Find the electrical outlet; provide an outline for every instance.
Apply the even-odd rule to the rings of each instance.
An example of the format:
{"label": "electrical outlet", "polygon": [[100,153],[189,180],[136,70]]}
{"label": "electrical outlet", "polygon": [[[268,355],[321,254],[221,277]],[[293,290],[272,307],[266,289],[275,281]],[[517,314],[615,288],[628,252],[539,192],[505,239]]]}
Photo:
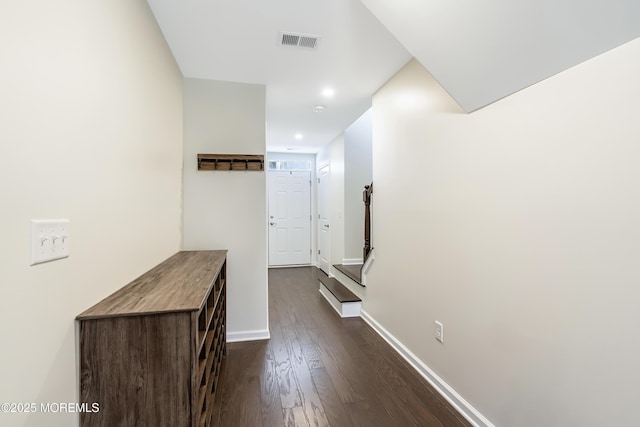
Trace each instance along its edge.
{"label": "electrical outlet", "polygon": [[442,343],[444,342],[443,325],[444,324],[436,320],[435,323],[435,338]]}

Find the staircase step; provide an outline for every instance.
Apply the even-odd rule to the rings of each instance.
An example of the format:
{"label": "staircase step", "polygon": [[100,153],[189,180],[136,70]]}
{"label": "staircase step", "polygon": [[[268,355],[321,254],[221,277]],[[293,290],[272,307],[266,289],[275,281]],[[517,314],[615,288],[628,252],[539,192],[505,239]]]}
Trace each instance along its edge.
{"label": "staircase step", "polygon": [[320,276],[319,278],[320,282],[324,285],[326,289],[330,291],[337,300],[341,303],[357,302],[361,302],[361,299],[342,284],[338,280],[334,278]]}
{"label": "staircase step", "polygon": [[337,264],[332,266],[357,283],[362,285],[361,275],[361,271],[363,264],[351,265]]}
{"label": "staircase step", "polygon": [[335,278],[331,278],[324,276],[320,276],[319,279],[320,283],[319,290],[322,295],[342,318],[351,317],[359,317],[362,303],[361,299],[353,293]]}

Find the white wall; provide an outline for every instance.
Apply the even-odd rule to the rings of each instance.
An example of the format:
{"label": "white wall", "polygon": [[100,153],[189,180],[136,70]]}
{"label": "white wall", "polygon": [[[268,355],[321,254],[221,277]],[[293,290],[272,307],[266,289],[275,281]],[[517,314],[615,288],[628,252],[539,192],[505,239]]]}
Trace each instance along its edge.
{"label": "white wall", "polygon": [[316,168],[318,170],[328,163],[330,167],[329,205],[329,222],[331,233],[331,243],[330,270],[332,275],[335,273],[334,264],[341,264],[344,256],[344,133],[342,133],[324,147],[316,156]]}
{"label": "white wall", "polygon": [[195,79],[184,79],[184,249],[228,249],[227,266],[228,280],[227,311],[227,331],[229,340],[268,337],[267,259],[266,172],[214,171],[197,171],[197,153],[220,154],[265,154],[265,86]]}
{"label": "white wall", "polygon": [[[374,96],[374,224],[376,260],[369,274],[365,310],[497,426],[575,426],[640,425],[640,415],[635,411],[640,383],[640,309],[640,270],[637,263],[640,257],[640,147],[638,143],[640,108],[640,39],[630,43],[466,116],[417,62],[412,61]],[[442,345],[433,338],[435,319],[444,322],[445,341]]]}
{"label": "white wall", "polygon": [[[75,316],[181,249],[182,77],[145,1],[141,0],[118,0],[99,2],[37,0],[26,2],[3,2],[0,6],[0,47],[2,67],[0,83],[0,221],[3,225],[0,253],[0,337],[0,402],[77,402]],[[70,258],[30,267],[30,219],[66,218],[70,219]],[[0,414],[0,426],[77,426],[77,414]]]}
{"label": "white wall", "polygon": [[369,185],[372,181],[372,112],[370,108],[348,128],[344,131],[345,139],[344,145],[345,169],[344,174],[345,196],[344,207],[345,211],[344,228],[345,238],[344,256],[345,260],[358,260],[362,261],[364,241],[364,216],[365,208],[362,195],[365,185]]}

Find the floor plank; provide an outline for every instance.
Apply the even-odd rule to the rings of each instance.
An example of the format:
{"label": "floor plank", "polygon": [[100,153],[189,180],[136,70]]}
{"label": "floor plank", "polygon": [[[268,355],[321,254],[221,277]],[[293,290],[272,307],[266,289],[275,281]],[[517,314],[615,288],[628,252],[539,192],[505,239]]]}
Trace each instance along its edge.
{"label": "floor plank", "polygon": [[400,426],[384,409],[375,399],[346,404],[345,406],[349,413],[355,427],[371,427]]}
{"label": "floor plank", "polygon": [[227,362],[234,360],[234,363],[226,363],[223,374],[222,385],[219,391],[221,395],[216,398],[221,402],[217,407],[220,411],[217,425],[222,426],[253,427],[262,426],[262,409],[260,383],[260,377],[256,373],[255,363],[263,356],[255,351],[258,347],[253,343],[246,343],[241,347],[236,347],[227,351]]}
{"label": "floor plank", "polygon": [[316,386],[319,395],[323,403],[325,409],[325,413],[329,421],[330,425],[344,427],[350,427],[354,425],[347,409],[340,399],[325,368],[318,368],[311,371],[313,380]]}
{"label": "floor plank", "polygon": [[341,319],[318,292],[318,275],[322,273],[314,267],[269,270],[269,309],[271,340],[228,344],[228,355],[222,373],[222,384],[216,404],[219,414],[212,426],[225,427],[247,426],[256,427],[350,427],[354,426],[381,427],[409,426],[432,427],[465,427],[471,425],[458,413],[403,359],[374,331],[361,318]]}
{"label": "floor plank", "polygon": [[281,427],[284,421],[277,374],[276,362],[272,352],[270,345],[266,345],[267,350],[265,354],[262,376],[260,376],[261,382],[262,421],[264,427]]}

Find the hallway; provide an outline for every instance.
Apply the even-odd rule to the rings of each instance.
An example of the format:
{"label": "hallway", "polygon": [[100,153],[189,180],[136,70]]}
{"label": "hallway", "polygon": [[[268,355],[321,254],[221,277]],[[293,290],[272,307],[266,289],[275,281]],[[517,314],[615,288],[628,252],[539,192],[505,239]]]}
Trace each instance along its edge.
{"label": "hallway", "polygon": [[269,269],[270,340],[228,344],[227,362],[223,374],[221,393],[217,402],[221,415],[216,426],[231,427],[331,426],[336,427],[361,426],[371,427],[430,426],[454,427],[470,425],[380,337],[360,318],[340,319],[319,293],[317,275],[322,273],[314,267]]}

